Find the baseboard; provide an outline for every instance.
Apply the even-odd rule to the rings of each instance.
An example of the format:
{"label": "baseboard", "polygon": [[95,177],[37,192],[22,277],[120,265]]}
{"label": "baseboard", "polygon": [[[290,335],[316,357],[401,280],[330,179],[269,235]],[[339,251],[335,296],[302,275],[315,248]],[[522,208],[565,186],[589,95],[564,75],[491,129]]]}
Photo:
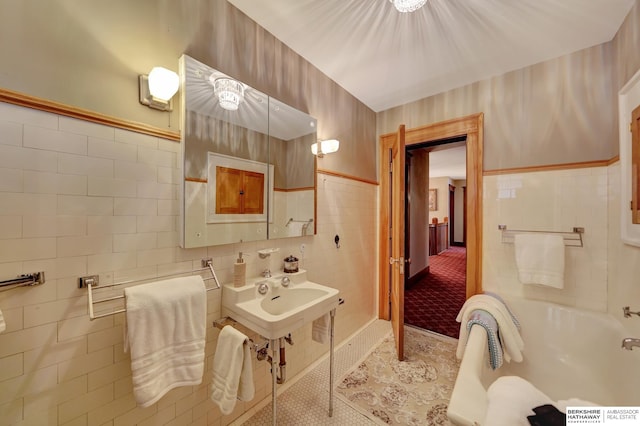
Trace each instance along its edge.
{"label": "baseboard", "polygon": [[466,243],[462,242],[451,242],[451,244],[449,245],[453,246],[462,247],[466,247]]}

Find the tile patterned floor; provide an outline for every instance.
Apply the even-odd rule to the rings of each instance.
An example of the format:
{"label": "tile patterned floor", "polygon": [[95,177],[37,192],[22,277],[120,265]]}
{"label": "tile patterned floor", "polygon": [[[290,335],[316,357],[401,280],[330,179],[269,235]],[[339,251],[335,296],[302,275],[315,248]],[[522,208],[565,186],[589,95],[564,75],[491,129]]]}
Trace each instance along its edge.
{"label": "tile patterned floor", "polygon": [[[328,417],[329,395],[329,361],[328,357],[277,397],[277,425],[341,425],[366,425],[379,424],[343,402],[334,395],[334,410],[333,417]],[[334,367],[335,371],[334,384],[356,364],[363,360],[370,351],[376,347],[378,342],[391,331],[391,325],[389,321],[376,320],[347,342],[335,350]],[[271,404],[269,403],[244,422],[242,419],[232,425],[265,426],[272,425]]]}

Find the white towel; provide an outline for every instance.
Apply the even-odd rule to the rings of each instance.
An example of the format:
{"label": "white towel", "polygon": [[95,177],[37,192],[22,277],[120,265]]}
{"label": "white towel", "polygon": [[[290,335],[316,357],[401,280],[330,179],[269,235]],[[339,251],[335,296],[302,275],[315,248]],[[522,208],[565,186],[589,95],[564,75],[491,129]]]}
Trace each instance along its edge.
{"label": "white towel", "polygon": [[565,251],[564,240],[561,235],[543,234],[516,234],[514,238],[516,263],[518,270],[518,276],[521,283],[526,284],[537,284],[562,289],[564,285]]}
{"label": "white towel", "polygon": [[126,320],[125,351],[129,347],[131,355],[131,364],[134,396],[139,407],[147,407],[158,401],[162,396],[175,387],[197,385],[201,383],[204,369],[206,318],[206,289],[201,276],[191,276],[144,284],[124,289],[126,301]]}
{"label": "white towel", "polygon": [[4,317],[1,310],[0,311],[0,333],[4,331],[6,328],[6,324],[4,318]]}
{"label": "white towel", "polygon": [[502,376],[490,385],[487,391],[487,412],[483,425],[498,426],[530,426],[527,416],[535,414],[532,409],[542,405],[555,403],[549,397],[526,380],[516,376]]}
{"label": "white towel", "polygon": [[313,321],[312,326],[312,340],[321,343],[326,343],[330,336],[330,314],[328,313]]}
{"label": "white towel", "polygon": [[478,294],[471,297],[465,302],[458,315],[456,321],[461,323],[457,350],[456,354],[458,359],[462,359],[469,333],[467,326],[471,313],[477,309],[485,310],[493,316],[498,324],[500,340],[503,351],[504,359],[508,362],[512,361],[519,362],[523,361],[522,352],[524,347],[524,343],[516,325],[513,320],[509,311],[504,303],[494,297],[483,294]]}
{"label": "white towel", "polygon": [[548,404],[554,405],[560,411],[565,414],[568,406],[600,406],[602,405],[576,398],[565,400],[554,401],[528,381],[518,376],[502,376],[495,380],[489,387],[487,391],[487,413],[483,424],[489,426],[530,426],[527,416],[534,415],[533,408]]}
{"label": "white towel", "polygon": [[235,406],[236,400],[247,401],[253,399],[255,392],[253,378],[250,347],[246,343],[248,339],[245,335],[231,326],[225,326],[219,334],[214,358],[213,377],[211,388],[211,398],[219,407],[222,413],[226,415],[230,414]]}

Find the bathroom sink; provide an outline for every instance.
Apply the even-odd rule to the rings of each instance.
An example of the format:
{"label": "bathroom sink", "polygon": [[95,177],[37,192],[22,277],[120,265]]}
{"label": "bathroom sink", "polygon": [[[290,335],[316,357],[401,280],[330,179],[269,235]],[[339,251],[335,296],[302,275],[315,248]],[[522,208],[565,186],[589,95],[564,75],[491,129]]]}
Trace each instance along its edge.
{"label": "bathroom sink", "polygon": [[[231,284],[224,285],[222,291],[222,314],[232,318],[248,328],[268,339],[276,339],[282,337],[325,314],[338,305],[339,301],[339,290],[306,280],[306,271],[301,271],[296,273],[279,275],[269,278],[258,278],[247,280],[247,285],[240,287],[235,287]],[[289,286],[282,286],[282,279],[285,275],[289,280]],[[268,290],[262,295],[258,290],[261,285]]]}
{"label": "bathroom sink", "polygon": [[323,297],[328,295],[328,291],[323,289],[311,288],[292,288],[271,297],[267,297],[263,298],[260,304],[264,311],[272,315],[279,315],[294,311],[297,307],[302,306],[320,299]]}

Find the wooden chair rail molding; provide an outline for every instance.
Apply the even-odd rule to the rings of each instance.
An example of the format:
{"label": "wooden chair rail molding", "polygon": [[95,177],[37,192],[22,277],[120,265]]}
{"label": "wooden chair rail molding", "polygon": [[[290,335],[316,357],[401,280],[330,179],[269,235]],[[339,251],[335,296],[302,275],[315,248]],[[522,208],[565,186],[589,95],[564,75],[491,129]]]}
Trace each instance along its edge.
{"label": "wooden chair rail molding", "polygon": [[82,109],[13,91],[0,88],[0,102],[8,103],[20,106],[52,113],[91,122],[158,137],[178,142],[180,141],[180,132],[176,131],[170,131],[141,123],[118,118],[102,114],[92,111]]}
{"label": "wooden chair rail molding", "polygon": [[482,175],[487,176],[522,173],[545,171],[565,170],[596,167],[607,167],[619,161],[619,155],[617,155],[608,160],[602,160],[582,162],[554,164],[550,165],[532,166],[500,169],[488,170],[484,170]]}

